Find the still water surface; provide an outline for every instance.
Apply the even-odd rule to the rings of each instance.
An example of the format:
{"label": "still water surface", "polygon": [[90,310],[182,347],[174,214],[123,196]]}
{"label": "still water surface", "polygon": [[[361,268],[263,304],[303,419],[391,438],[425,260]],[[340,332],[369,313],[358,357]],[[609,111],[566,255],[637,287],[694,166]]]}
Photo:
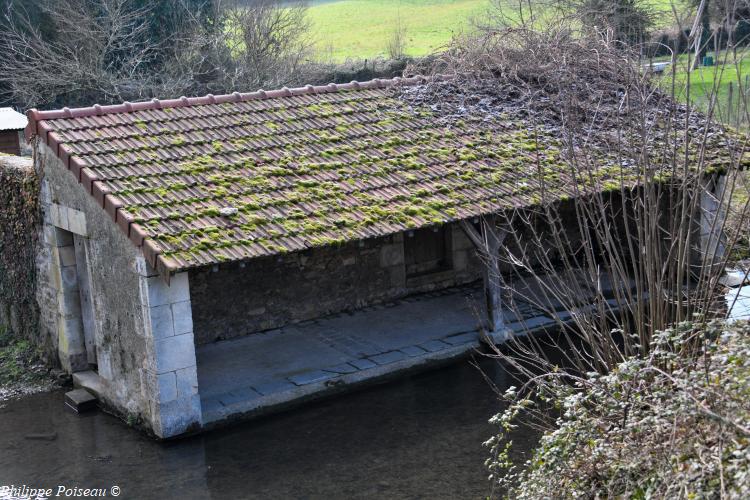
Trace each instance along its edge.
{"label": "still water surface", "polygon": [[[166,443],[157,443],[101,411],[81,417],[63,408],[63,392],[40,394],[9,402],[0,411],[0,486],[9,484],[48,487],[110,488],[115,485],[122,490],[119,498],[136,499],[163,498],[326,498],[483,498],[488,492],[484,462],[488,451],[480,445],[494,432],[486,420],[501,409],[500,403],[478,370],[465,359],[449,367],[410,376],[393,382],[203,435]],[[501,366],[486,358],[480,362],[485,373],[501,388],[511,383]],[[514,440],[519,450],[533,446],[535,435],[523,431]]]}

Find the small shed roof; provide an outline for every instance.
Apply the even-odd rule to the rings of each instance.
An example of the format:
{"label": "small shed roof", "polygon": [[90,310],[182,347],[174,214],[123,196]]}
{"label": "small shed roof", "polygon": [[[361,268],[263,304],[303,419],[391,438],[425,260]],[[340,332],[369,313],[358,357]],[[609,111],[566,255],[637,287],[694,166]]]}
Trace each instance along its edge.
{"label": "small shed roof", "polygon": [[11,130],[21,130],[25,129],[28,123],[28,119],[24,114],[20,113],[9,107],[2,107],[0,110],[0,131]]}
{"label": "small shed roof", "polygon": [[[423,77],[407,79],[379,80],[223,95],[51,111],[30,110],[27,136],[39,135],[136,245],[141,246],[148,261],[162,273],[300,250],[345,241],[383,236],[406,230],[465,219],[506,208],[534,204],[540,200],[540,187],[529,181],[543,168],[546,196],[572,196],[559,141],[516,121],[485,123],[479,117],[447,121],[436,115],[430,106],[412,106],[396,96],[391,86],[424,84]],[[621,172],[615,168],[602,174],[619,180]]]}

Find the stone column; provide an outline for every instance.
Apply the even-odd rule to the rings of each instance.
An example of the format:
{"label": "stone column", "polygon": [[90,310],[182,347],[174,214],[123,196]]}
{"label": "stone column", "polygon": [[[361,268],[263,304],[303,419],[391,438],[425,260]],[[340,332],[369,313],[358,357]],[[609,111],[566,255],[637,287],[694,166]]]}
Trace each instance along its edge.
{"label": "stone column", "polygon": [[70,373],[89,369],[82,320],[75,251],[72,233],[58,228],[51,228],[52,238],[52,264],[53,278],[57,292],[58,316],[57,326],[58,346],[58,355],[63,369]]}
{"label": "stone column", "polygon": [[719,175],[701,183],[702,187],[700,202],[700,246],[703,266],[711,266],[721,263],[724,258],[726,237],[723,232],[726,216],[726,206],[728,202],[725,191],[726,187],[726,175]]}
{"label": "stone column", "polygon": [[188,276],[187,272],[179,273],[172,277],[168,286],[164,279],[152,272],[143,277],[146,290],[145,296],[147,312],[146,319],[153,342],[153,370],[154,384],[153,404],[154,432],[160,437],[165,438],[175,436],[199,427],[202,422],[201,405],[198,390],[197,369]]}

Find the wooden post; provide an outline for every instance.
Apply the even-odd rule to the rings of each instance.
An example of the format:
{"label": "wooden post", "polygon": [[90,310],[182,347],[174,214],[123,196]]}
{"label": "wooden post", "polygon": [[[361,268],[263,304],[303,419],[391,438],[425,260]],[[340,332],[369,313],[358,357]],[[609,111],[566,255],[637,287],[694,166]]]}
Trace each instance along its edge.
{"label": "wooden post", "polygon": [[465,220],[461,222],[462,228],[474,245],[485,263],[483,272],[484,288],[487,306],[487,329],[494,342],[504,340],[504,322],[502,309],[502,277],[500,271],[500,248],[507,234],[506,230],[498,228],[494,218],[481,217],[480,233],[470,222]]}

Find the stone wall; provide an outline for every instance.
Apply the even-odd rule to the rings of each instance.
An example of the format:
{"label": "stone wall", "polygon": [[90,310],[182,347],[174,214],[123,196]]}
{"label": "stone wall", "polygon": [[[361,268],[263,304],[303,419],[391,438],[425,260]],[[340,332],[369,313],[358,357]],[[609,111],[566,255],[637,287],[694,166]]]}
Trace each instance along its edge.
{"label": "stone wall", "polygon": [[14,336],[31,340],[46,347],[50,358],[54,359],[54,346],[44,344],[43,339],[39,338],[37,325],[39,312],[35,302],[36,286],[36,269],[34,265],[40,224],[39,195],[39,181],[30,159],[0,154],[0,329],[8,331]]}
{"label": "stone wall", "polygon": [[404,263],[404,239],[409,237],[408,233],[350,243],[334,247],[326,247],[275,257],[252,260],[242,264],[235,263],[189,272],[195,337],[198,344],[236,337],[338,312],[351,310],[416,293],[466,283],[479,279],[481,269],[471,243],[459,227],[455,226],[451,230],[452,270],[407,279]]}
{"label": "stone wall", "polygon": [[41,202],[44,221],[37,261],[37,299],[41,311],[40,330],[56,347],[61,358],[68,357],[62,364],[74,371],[82,367],[69,361],[77,356],[76,333],[71,324],[80,313],[80,304],[75,302],[75,266],[70,270],[72,248],[67,238],[72,234],[79,235],[87,263],[93,312],[93,330],[99,374],[105,386],[102,398],[114,409],[129,416],[151,423],[158,417],[153,400],[158,390],[147,300],[149,272],[140,252],[85,190],[45,144],[35,145],[35,166],[41,179]]}

